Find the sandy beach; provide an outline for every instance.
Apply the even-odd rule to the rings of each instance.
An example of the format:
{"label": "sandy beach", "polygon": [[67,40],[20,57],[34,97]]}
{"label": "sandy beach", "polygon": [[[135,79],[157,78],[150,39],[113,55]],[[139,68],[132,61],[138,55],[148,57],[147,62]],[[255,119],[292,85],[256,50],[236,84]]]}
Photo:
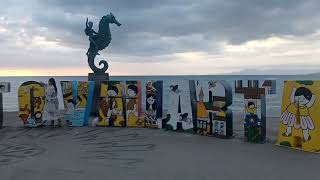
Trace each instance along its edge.
{"label": "sandy beach", "polygon": [[243,142],[243,134],[241,114],[234,114],[234,139],[221,139],[155,129],[117,128],[77,127],[66,127],[52,129],[48,127],[35,129],[25,129],[15,113],[6,112],[4,116],[4,126],[0,131],[0,169],[1,179],[6,180],[32,179],[36,180],[45,179],[49,180],[64,179],[127,179],[134,180],[147,179],[151,180],[180,179],[200,180],[213,179],[225,180],[234,179],[261,179],[265,180],[272,179],[318,179],[317,170],[320,159],[320,155],[275,146],[279,118],[267,118],[267,144],[254,144]]}

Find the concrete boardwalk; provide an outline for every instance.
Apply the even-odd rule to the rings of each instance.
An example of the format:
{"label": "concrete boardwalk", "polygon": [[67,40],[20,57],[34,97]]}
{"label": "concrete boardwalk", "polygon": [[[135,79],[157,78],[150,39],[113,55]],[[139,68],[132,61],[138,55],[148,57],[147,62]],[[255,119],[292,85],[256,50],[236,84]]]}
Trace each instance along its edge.
{"label": "concrete boardwalk", "polygon": [[24,129],[14,113],[5,113],[5,127],[0,130],[0,180],[7,180],[60,180],[64,179],[77,180],[93,180],[108,179],[115,180],[122,179],[139,180],[143,179],[152,180],[210,180],[217,179],[221,180],[238,179],[248,180],[253,179],[265,180],[288,179],[319,179],[318,171],[320,162],[320,155],[274,146],[278,124],[278,118],[268,118],[268,131],[269,141],[265,144],[253,144],[242,142],[242,136],[243,132],[240,119],[235,121],[235,138],[226,140],[209,137],[151,129],[117,128],[101,128],[87,127],[73,128],[67,127],[52,129],[48,128],[32,129]]}

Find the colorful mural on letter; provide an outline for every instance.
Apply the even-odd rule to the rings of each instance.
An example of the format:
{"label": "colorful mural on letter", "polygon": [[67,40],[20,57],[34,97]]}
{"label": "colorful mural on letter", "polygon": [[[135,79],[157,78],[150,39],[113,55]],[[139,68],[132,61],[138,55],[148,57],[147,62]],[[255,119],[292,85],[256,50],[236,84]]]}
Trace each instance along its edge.
{"label": "colorful mural on letter", "polygon": [[237,80],[239,81],[235,81],[235,93],[244,94],[244,106],[245,104],[244,111],[245,112],[244,119],[244,127],[245,141],[249,142],[258,143],[264,143],[266,139],[266,94],[276,94],[276,80],[266,80],[262,81],[256,80],[248,80],[246,85],[244,85],[242,80]]}
{"label": "colorful mural on letter", "polygon": [[83,126],[88,124],[89,119],[92,100],[93,93],[94,89],[94,82],[92,81],[61,81],[60,83],[61,85],[63,97],[64,106],[65,110],[64,118],[69,126]]}
{"label": "colorful mural on letter", "polygon": [[25,127],[36,127],[44,125],[45,121],[43,119],[43,115],[45,103],[45,85],[38,82],[32,81],[27,81],[22,84],[18,89],[18,97],[19,111],[18,115],[21,119],[22,120]]}
{"label": "colorful mural on letter", "polygon": [[201,135],[214,136],[224,138],[231,137],[233,134],[232,111],[227,108],[232,104],[232,90],[229,84],[224,81],[212,81],[214,80],[209,81],[201,80],[203,81],[196,80],[191,82],[194,86],[196,90],[196,103],[197,117],[196,115],[197,121],[197,133]]}
{"label": "colorful mural on letter", "polygon": [[166,122],[167,123],[166,119],[162,120],[163,106],[163,81],[147,81],[145,85],[145,90],[146,94],[145,99],[145,107],[144,111],[145,121],[145,127],[150,128],[160,128],[165,127]]}
{"label": "colorful mural on letter", "polygon": [[283,89],[283,95],[281,111],[281,119],[278,136],[277,145],[285,146],[310,152],[320,153],[320,128],[319,113],[320,105],[319,101],[320,91],[320,81],[285,81]]}
{"label": "colorful mural on letter", "polygon": [[126,127],[125,112],[124,94],[125,95],[124,89],[123,82],[119,81],[106,81],[101,83],[101,90],[99,106],[99,121],[97,125],[100,126],[123,127]]}
{"label": "colorful mural on letter", "polygon": [[126,123],[127,127],[144,127],[144,120],[142,117],[141,98],[141,81],[126,81]]}
{"label": "colorful mural on letter", "polygon": [[167,98],[164,98],[165,103],[165,108],[167,112],[166,116],[169,117],[166,121],[165,128],[168,129],[172,130],[181,131],[194,132],[193,113],[192,113],[190,93],[189,82],[188,80],[175,81],[173,80],[171,81],[165,81],[164,84],[164,96]]}

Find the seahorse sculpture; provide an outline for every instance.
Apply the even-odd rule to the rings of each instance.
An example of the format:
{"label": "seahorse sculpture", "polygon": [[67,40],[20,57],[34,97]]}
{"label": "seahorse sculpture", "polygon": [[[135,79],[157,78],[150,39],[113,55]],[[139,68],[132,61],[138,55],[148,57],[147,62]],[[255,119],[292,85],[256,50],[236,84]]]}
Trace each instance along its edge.
{"label": "seahorse sculpture", "polygon": [[100,60],[99,62],[99,66],[102,65],[104,66],[102,68],[98,68],[94,63],[95,61],[95,57],[100,54],[98,53],[99,51],[104,49],[110,44],[111,40],[111,35],[110,31],[109,24],[115,24],[119,26],[121,25],[116,19],[114,15],[110,13],[102,17],[99,23],[99,28],[98,32],[94,31],[93,28],[93,22],[91,21],[88,22],[88,18],[87,17],[85,33],[89,38],[90,43],[88,51],[87,50],[88,63],[90,67],[93,71],[95,74],[99,74],[104,73],[106,72],[108,68],[108,64],[106,60]]}

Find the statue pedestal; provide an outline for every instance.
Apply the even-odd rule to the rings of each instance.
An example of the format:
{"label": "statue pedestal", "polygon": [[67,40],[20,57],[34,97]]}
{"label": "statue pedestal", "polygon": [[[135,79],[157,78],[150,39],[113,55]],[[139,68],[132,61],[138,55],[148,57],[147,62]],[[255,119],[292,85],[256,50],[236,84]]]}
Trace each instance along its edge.
{"label": "statue pedestal", "polygon": [[96,116],[100,115],[99,114],[99,101],[101,89],[101,82],[108,80],[109,80],[109,74],[107,73],[89,73],[88,76],[88,80],[90,81],[94,81],[94,85],[95,84],[93,97],[91,109],[91,115]]}

